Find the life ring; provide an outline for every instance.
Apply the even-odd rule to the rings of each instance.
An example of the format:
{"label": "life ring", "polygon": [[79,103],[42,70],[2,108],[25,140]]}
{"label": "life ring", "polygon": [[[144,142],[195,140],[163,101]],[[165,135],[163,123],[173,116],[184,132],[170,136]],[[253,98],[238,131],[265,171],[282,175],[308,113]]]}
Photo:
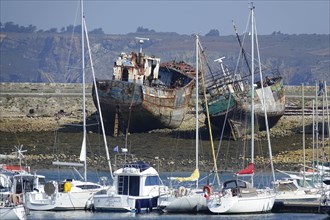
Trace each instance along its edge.
{"label": "life ring", "polygon": [[211,195],[212,191],[211,187],[209,185],[205,185],[203,188],[204,196],[206,199],[209,199]]}

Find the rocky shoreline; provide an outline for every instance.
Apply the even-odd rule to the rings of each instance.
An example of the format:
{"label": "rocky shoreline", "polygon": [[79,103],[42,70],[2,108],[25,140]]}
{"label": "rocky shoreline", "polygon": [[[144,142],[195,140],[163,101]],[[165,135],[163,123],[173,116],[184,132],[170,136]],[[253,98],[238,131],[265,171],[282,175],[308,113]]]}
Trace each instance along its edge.
{"label": "rocky shoreline", "polygon": [[[194,164],[193,147],[185,147],[184,144],[175,151],[179,156],[179,161],[166,151],[166,146],[161,148],[157,145],[150,143],[159,138],[172,137],[174,133],[188,134],[194,136],[190,134],[194,131],[194,116],[188,116],[188,120],[185,121],[180,128],[175,130],[163,129],[150,132],[147,134],[130,134],[129,139],[140,147],[139,151],[133,151],[134,157],[127,158],[133,162],[144,161],[167,172],[178,170],[183,171],[190,171]],[[14,150],[14,146],[5,146],[5,140],[8,139],[9,134],[15,134],[15,138],[21,139],[20,135],[27,133],[53,135],[55,130],[66,124],[81,123],[80,118],[74,117],[64,117],[56,121],[54,117],[23,117],[21,118],[14,117],[10,118],[0,119],[0,133],[2,149],[4,153],[9,153]],[[51,153],[51,149],[48,149],[46,153],[44,148],[35,144],[24,144],[24,149],[28,150],[25,157],[26,163],[34,169],[48,168],[52,168],[51,161],[59,160],[66,161],[78,161],[79,157],[79,146],[74,149],[67,149],[60,154]],[[273,147],[273,161],[276,168],[284,170],[299,170],[303,161],[303,153],[300,138],[296,143],[277,149]],[[295,135],[301,135],[301,117],[293,116],[283,116],[276,126],[271,129],[271,138],[279,140]],[[107,170],[107,161],[104,153],[89,155],[87,162],[89,167],[99,170]],[[212,170],[213,163],[211,159],[210,152],[200,156],[200,161],[201,169],[205,171]],[[313,155],[311,147],[311,138],[307,138],[306,143],[306,159],[307,163],[311,163]],[[115,143],[120,146],[124,146],[124,136],[114,137],[108,134],[107,138],[109,143]],[[118,154],[116,161],[118,165],[123,162],[123,154]],[[257,165],[262,163],[268,158],[257,157],[255,161]],[[330,152],[328,141],[325,142],[325,152]],[[144,145],[149,147],[145,149],[140,149]],[[318,155],[322,155],[321,148]],[[312,119],[308,118],[306,124]],[[201,128],[202,132],[207,128]],[[265,138],[265,132],[261,137]],[[39,138],[39,142],[45,142]],[[114,160],[114,155],[112,154],[112,160]],[[164,142],[169,141],[164,138]],[[142,140],[146,138],[151,140]],[[93,134],[93,131],[88,132]],[[50,141],[53,141],[53,136]]]}
{"label": "rocky shoreline", "polygon": [[[79,145],[66,149],[58,155],[54,153],[51,147],[54,141],[54,132],[60,128],[74,137],[77,132],[70,131],[68,124],[78,124],[82,122],[81,99],[79,92],[79,85],[67,84],[47,84],[41,86],[37,84],[0,84],[1,93],[0,100],[0,134],[1,154],[10,153],[15,150],[14,146],[22,143],[26,151],[26,163],[34,169],[51,168],[51,161],[57,160],[64,160],[77,161],[80,149]],[[191,146],[194,141],[195,121],[194,115],[188,115],[180,128],[172,130],[166,129],[157,130],[147,133],[129,134],[129,139],[138,149],[131,152],[135,155],[132,161],[144,161],[154,166],[159,167],[161,171],[190,171],[194,164],[194,146]],[[303,162],[303,157],[301,136],[302,126],[302,116],[282,116],[275,127],[271,128],[271,140],[277,142],[273,147],[273,161],[276,169],[298,170]],[[107,170],[107,161],[103,150],[88,156],[88,166],[98,170]],[[208,147],[200,157],[200,166],[202,170],[207,171],[212,169],[211,153]],[[114,137],[108,134],[107,139],[110,146],[125,146],[125,136]],[[306,160],[308,164],[313,158],[311,136],[306,136]],[[90,95],[87,100],[89,122],[95,121],[95,108]],[[306,133],[311,133],[312,116],[305,116]],[[203,115],[199,115],[202,134],[207,137],[206,129],[203,123]],[[330,155],[329,140],[324,142],[324,151]],[[95,140],[100,138],[97,130],[90,130],[89,134],[94,135]],[[268,158],[258,157],[255,164],[260,164]],[[205,138],[202,145],[210,145],[209,139]],[[117,163],[123,162],[120,154],[118,154]],[[294,136],[298,136],[296,140],[286,141]],[[265,131],[259,138],[265,139]],[[169,145],[176,147],[169,150]],[[321,148],[318,155],[322,155]],[[77,137],[77,143],[81,141]],[[112,161],[115,154],[112,154]]]}

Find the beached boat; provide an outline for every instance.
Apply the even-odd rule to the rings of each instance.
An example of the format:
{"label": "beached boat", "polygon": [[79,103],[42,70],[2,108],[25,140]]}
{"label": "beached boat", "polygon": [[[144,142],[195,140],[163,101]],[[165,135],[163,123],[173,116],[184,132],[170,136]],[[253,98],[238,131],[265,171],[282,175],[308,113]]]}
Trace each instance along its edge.
{"label": "beached boat", "polygon": [[[251,86],[249,86],[246,78],[242,78],[239,74],[232,74],[227,70],[225,75],[218,78],[218,80],[212,80],[209,76],[207,85],[208,99],[208,105],[211,123],[214,127],[220,129],[225,125],[225,131],[240,133],[246,128],[239,122],[241,118],[245,117],[250,114],[251,104]],[[284,114],[285,110],[285,97],[284,93],[283,80],[281,76],[275,76],[271,77],[266,77],[266,78],[263,84],[263,88],[261,88],[261,81],[256,82],[257,87],[255,89],[255,112],[257,121],[257,125],[256,129],[261,130],[266,130],[265,126],[262,105],[262,91],[263,89],[266,97],[266,105],[269,128],[272,128]]]}
{"label": "beached boat", "polygon": [[[240,68],[236,67],[235,71],[231,71],[223,62],[225,56],[214,61],[220,63],[220,71],[213,73],[212,71],[206,79],[206,85],[209,99],[208,104],[209,112],[211,120],[211,124],[216,128],[224,129],[224,131],[231,132],[234,136],[239,136],[246,127],[240,122],[242,118],[250,115],[251,103],[251,95],[252,87],[250,83],[248,82],[251,75],[251,68],[249,63],[242,43],[234,25],[238,41],[241,49],[239,57],[245,58],[244,62],[237,62],[245,65]],[[255,81],[254,96],[255,100],[254,101],[256,118],[258,123],[256,123],[256,129],[261,130],[266,130],[262,106],[266,107],[268,120],[268,125],[270,129],[275,125],[284,114],[285,110],[285,97],[283,83],[283,79],[277,71],[272,70],[265,78],[260,77],[259,81]],[[262,103],[264,93],[265,97],[265,103]],[[244,74],[239,72],[246,72]],[[259,70],[261,72],[261,66]]]}
{"label": "beached boat", "polygon": [[[193,67],[183,62],[174,62],[160,63],[160,59],[153,56],[148,56],[143,53],[142,48],[142,44],[145,39],[139,38],[141,44],[141,48],[138,54],[133,52],[130,54],[122,53],[115,62],[112,78],[107,80],[97,80],[95,85],[100,96],[100,105],[102,109],[104,117],[113,129],[116,134],[120,131],[124,133],[132,131],[145,131],[162,128],[176,128],[181,125],[187,112],[194,84],[194,79],[195,71]],[[93,91],[93,99],[96,104],[95,94]]]}
{"label": "beached boat", "polygon": [[[278,76],[271,77],[273,78],[267,77],[263,82],[259,81],[256,82],[257,87],[255,89],[254,101],[255,105],[255,112],[257,121],[256,125],[258,130],[266,130],[263,109],[265,106],[267,113],[269,129],[276,125],[280,118],[284,115],[285,109],[285,97],[284,92],[283,81],[282,77]],[[237,99],[238,109],[245,115],[250,115],[251,103],[251,94],[240,94],[237,96],[241,99]],[[263,93],[265,96],[265,103],[263,103]],[[263,86],[260,84],[263,83]]]}
{"label": "beached boat", "polygon": [[158,200],[160,196],[168,193],[168,187],[163,184],[157,171],[152,167],[142,162],[133,163],[125,164],[113,173],[113,183],[109,188],[96,193],[93,197],[93,210],[102,212],[149,212],[158,207]]}
{"label": "beached boat", "polygon": [[[250,144],[251,151],[249,158],[245,158],[243,162],[245,163],[249,162],[247,167],[234,174],[236,178],[226,180],[222,185],[220,191],[215,193],[209,197],[208,204],[208,208],[212,213],[221,214],[255,213],[267,212],[271,210],[274,204],[275,198],[275,192],[268,187],[272,184],[268,183],[269,186],[260,187],[258,188],[254,186],[255,174],[255,140],[254,127],[255,123],[254,116],[254,102],[251,102],[250,107],[251,107],[250,114],[250,129],[249,129],[251,140],[251,146]],[[273,180],[275,180],[274,168],[272,161],[272,156],[269,132],[268,126],[266,125],[267,137],[267,142],[271,172]],[[251,4],[250,10],[252,45],[254,44],[255,23],[254,12],[254,7],[252,3]],[[254,85],[254,56],[252,56],[251,81],[251,85]],[[265,107],[262,107],[265,118],[265,124],[267,125],[267,112]],[[254,100],[254,86],[251,86],[251,100]],[[247,143],[243,143],[239,147],[244,149]],[[265,101],[265,96],[263,92],[262,96]],[[244,180],[244,178],[248,178],[250,180]],[[265,169],[259,173],[265,172]],[[253,45],[251,50],[254,51]]]}

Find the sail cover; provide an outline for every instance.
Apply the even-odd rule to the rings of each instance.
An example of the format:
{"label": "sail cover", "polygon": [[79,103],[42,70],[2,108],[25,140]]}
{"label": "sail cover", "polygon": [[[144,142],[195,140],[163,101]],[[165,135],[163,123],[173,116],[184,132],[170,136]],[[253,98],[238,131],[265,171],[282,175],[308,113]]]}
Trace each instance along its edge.
{"label": "sail cover", "polygon": [[86,135],[84,132],[84,135],[81,149],[80,156],[80,161],[86,161]]}
{"label": "sail cover", "polygon": [[196,181],[198,180],[200,175],[199,173],[199,169],[195,169],[191,175],[190,177],[171,177],[168,179],[175,180],[180,182],[191,181]]}
{"label": "sail cover", "polygon": [[236,173],[236,175],[246,175],[253,174],[254,172],[254,164],[252,163],[250,163],[247,167]]}

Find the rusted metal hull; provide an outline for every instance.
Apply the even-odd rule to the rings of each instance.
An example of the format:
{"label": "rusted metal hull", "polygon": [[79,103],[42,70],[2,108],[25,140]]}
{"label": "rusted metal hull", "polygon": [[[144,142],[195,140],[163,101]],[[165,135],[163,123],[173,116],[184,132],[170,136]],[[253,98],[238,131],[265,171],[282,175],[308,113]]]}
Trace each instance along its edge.
{"label": "rusted metal hull", "polygon": [[[154,129],[169,128],[178,128],[181,124],[188,110],[190,100],[195,82],[192,78],[186,77],[185,80],[189,82],[182,86],[171,86],[138,84],[134,82],[121,81],[117,80],[98,80],[96,83],[97,90],[99,95],[101,110],[102,110],[103,116],[111,127],[116,121],[117,116],[119,129],[124,132],[128,129],[131,132],[149,131]],[[167,74],[177,74],[181,71],[174,69],[166,68]],[[96,105],[96,99],[95,92],[93,92],[93,100]]]}
{"label": "rusted metal hull", "polygon": [[[264,92],[262,92],[262,88],[258,87],[255,91],[254,110],[256,117],[258,123],[256,123],[258,130],[266,130],[265,115],[264,110],[264,106],[266,106],[266,111],[268,122],[268,127],[271,128],[276,125],[280,118],[284,115],[285,111],[285,98],[283,85],[283,81],[282,77],[274,78],[274,83],[263,88]],[[251,105],[251,101],[249,96],[246,102],[240,104],[240,108],[250,116]],[[265,104],[262,103],[263,97],[264,93]],[[256,83],[259,84],[259,82]]]}
{"label": "rusted metal hull", "polygon": [[[240,93],[232,94],[235,100],[235,104],[231,103],[232,99],[221,99],[221,103],[213,103],[215,104],[223,106],[218,112],[213,112],[210,116],[211,123],[215,128],[222,129],[223,126],[225,126],[225,131],[229,132],[230,131],[236,130],[237,134],[242,132],[250,122],[248,118],[250,115],[251,105],[250,92]],[[279,78],[274,79],[275,83],[271,85],[264,88],[265,94],[267,118],[268,120],[268,127],[271,128],[276,125],[276,124],[284,114],[285,110],[285,98],[282,77],[277,77]],[[255,90],[255,111],[256,119],[255,128],[259,130],[266,130],[266,128],[264,112],[261,101],[262,99],[262,91],[260,87]],[[229,108],[225,108],[226,105]]]}

